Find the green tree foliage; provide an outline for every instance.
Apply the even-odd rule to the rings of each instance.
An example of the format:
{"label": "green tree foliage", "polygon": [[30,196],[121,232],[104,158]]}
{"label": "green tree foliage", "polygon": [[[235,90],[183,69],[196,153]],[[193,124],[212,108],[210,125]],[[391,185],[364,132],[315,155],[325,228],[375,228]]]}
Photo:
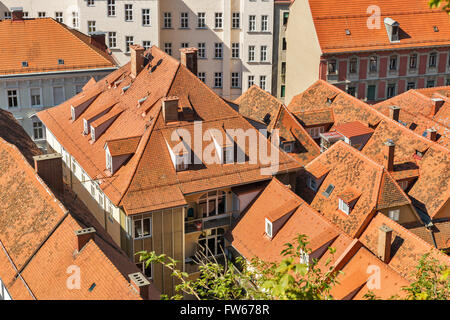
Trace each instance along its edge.
{"label": "green tree foliage", "polygon": [[[263,300],[267,299],[314,300],[331,299],[330,290],[336,283],[337,273],[332,271],[332,262],[335,249],[329,248],[331,258],[325,264],[326,272],[320,270],[317,259],[309,259],[310,250],[306,247],[308,243],[305,235],[299,235],[295,240],[295,245],[289,243],[285,244],[285,248],[281,253],[282,259],[279,263],[271,262],[265,262],[258,258],[254,258],[250,262],[238,257],[234,263],[227,261],[223,264],[219,263],[215,258],[209,258],[200,250],[195,257],[199,262],[200,277],[194,280],[190,279],[188,274],[177,269],[177,261],[163,254],[158,256],[153,252],[144,251],[137,253],[140,257],[140,261],[145,261],[147,267],[151,263],[159,263],[172,272],[172,276],[176,278],[179,284],[175,288],[177,294],[169,298],[172,299],[182,299],[186,294],[199,300],[247,300],[256,299]],[[162,295],[162,299],[169,299],[166,295]]]}
{"label": "green tree foliage", "polygon": [[450,16],[450,0],[429,0],[429,4],[430,8],[440,8],[442,5],[442,10],[446,11]]}

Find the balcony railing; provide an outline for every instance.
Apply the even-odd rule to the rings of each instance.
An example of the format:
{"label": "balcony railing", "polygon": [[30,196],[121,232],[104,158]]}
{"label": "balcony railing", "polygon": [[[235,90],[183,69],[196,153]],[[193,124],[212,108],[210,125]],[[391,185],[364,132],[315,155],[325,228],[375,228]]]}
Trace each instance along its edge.
{"label": "balcony railing", "polygon": [[185,221],[185,233],[189,233],[203,231],[209,229],[221,227],[226,226],[230,226],[232,221],[232,216],[233,212],[227,212],[227,213],[216,215],[198,219],[188,220]]}

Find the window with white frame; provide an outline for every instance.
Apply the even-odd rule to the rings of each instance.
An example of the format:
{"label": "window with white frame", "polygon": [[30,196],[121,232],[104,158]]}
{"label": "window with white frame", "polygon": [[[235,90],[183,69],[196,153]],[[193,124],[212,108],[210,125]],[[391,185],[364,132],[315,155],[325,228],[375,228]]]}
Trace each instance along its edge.
{"label": "window with white frame", "polygon": [[36,140],[40,140],[44,138],[44,130],[43,125],[41,121],[36,120],[34,121],[33,122],[33,139]]}
{"label": "window with white frame", "polygon": [[125,4],[125,21],[133,21],[133,5],[131,4]]}
{"label": "window with white frame", "polygon": [[202,28],[200,29],[206,28],[206,13],[204,12],[198,12],[197,15],[197,28]]}
{"label": "window with white frame", "polygon": [[270,237],[271,239],[273,235],[273,227],[272,222],[270,222],[266,217],[265,222],[265,231],[266,235]]}
{"label": "window with white frame", "polygon": [[307,131],[311,137],[315,139],[320,137],[320,133],[323,133],[324,131],[324,127],[314,127],[310,128],[307,128]]}
{"label": "window with white frame", "polygon": [[148,218],[143,218],[134,220],[134,229],[133,236],[134,234],[134,239],[140,239],[148,237],[151,237],[152,233],[151,232],[152,222],[151,217],[146,217]]}
{"label": "window with white frame", "polygon": [[172,13],[170,12],[164,12],[164,28],[168,29],[172,28]]}
{"label": "window with white frame", "polygon": [[107,151],[105,152],[106,160],[106,169],[110,171],[111,173],[112,171],[112,158],[111,154]]}
{"label": "window with white frame", "polygon": [[172,55],[172,43],[167,43],[167,41],[164,45],[165,54],[166,53],[170,55]]}
{"label": "window with white frame", "polygon": [[268,46],[265,45],[261,46],[260,51],[260,61],[263,62],[267,62],[267,47]]}
{"label": "window with white frame", "polygon": [[17,90],[9,90],[7,91],[8,99],[8,107],[11,108],[15,108],[19,106],[19,98],[17,94]]}
{"label": "window with white frame", "polygon": [[142,42],[142,46],[145,47],[143,48],[147,50],[148,49],[151,47],[151,41],[145,40]]}
{"label": "window with white frame", "polygon": [[394,221],[399,221],[399,218],[400,210],[398,209],[394,210],[389,210],[389,218],[393,220]]}
{"label": "window with white frame", "polygon": [[222,72],[215,72],[214,77],[214,87],[217,88],[222,88]]}
{"label": "window with white frame", "polygon": [[307,179],[307,183],[309,188],[314,191],[317,191],[318,185],[316,180],[313,176],[309,175]]}
{"label": "window with white frame", "polygon": [[198,43],[198,58],[205,59],[206,57],[206,43],[202,42],[204,43]]}
{"label": "window with white frame", "polygon": [[142,9],[142,25],[145,26],[150,26],[151,24],[151,22],[150,9]]}
{"label": "window with white frame", "polygon": [[125,52],[128,53],[130,52],[130,46],[134,44],[134,37],[132,36],[126,36],[125,39]]}
{"label": "window with white frame", "polygon": [[237,43],[232,43],[232,58],[239,58],[240,54],[239,51],[240,45],[237,41]]}
{"label": "window with white frame", "polygon": [[4,19],[11,19],[12,17],[12,16],[11,12],[7,11],[5,11],[4,14]]}
{"label": "window with white frame", "polygon": [[87,22],[88,26],[88,34],[90,34],[96,32],[96,21],[89,21]]}
{"label": "window with white frame", "polygon": [[261,18],[261,30],[262,32],[266,32],[269,31],[268,26],[268,15],[262,15]]}
{"label": "window with white frame", "polygon": [[38,18],[45,18],[46,16],[46,12],[38,12]]}
{"label": "window with white frame", "polygon": [[394,71],[397,70],[397,56],[391,56],[389,62],[389,69],[390,71]]}
{"label": "window with white frame", "polygon": [[232,72],[231,75],[231,87],[234,88],[239,88],[240,86],[240,76],[239,72]]}
{"label": "window with white frame", "polygon": [[188,12],[182,12],[180,15],[180,28],[189,28],[189,16]]}
{"label": "window with white frame", "polygon": [[249,31],[256,31],[256,16],[254,15],[249,15]]}
{"label": "window with white frame", "polygon": [[87,1],[87,6],[90,7],[96,6],[95,5],[95,0],[87,0],[86,3]]}
{"label": "window with white frame", "polygon": [[248,86],[249,88],[254,85],[255,81],[255,76],[253,75],[249,75],[248,78]]}
{"label": "window with white frame", "polygon": [[417,67],[417,54],[411,54],[409,58],[409,68],[412,69],[416,69]]}
{"label": "window with white frame", "polygon": [[218,29],[222,29],[223,27],[223,13],[221,12],[216,12],[215,15],[215,28]]}
{"label": "window with white frame", "polygon": [[187,170],[188,168],[188,161],[187,157],[183,154],[181,155],[176,155],[176,170],[177,172]]}
{"label": "window with white frame", "polygon": [[198,242],[200,249],[203,253],[205,255],[209,257],[212,256],[216,256],[222,254],[225,246],[225,241],[224,237],[225,233],[225,228],[215,228],[208,230],[199,237]]}
{"label": "window with white frame", "polygon": [[377,72],[378,68],[378,60],[376,56],[371,56],[369,62],[369,72]]}
{"label": "window with white frame", "polygon": [[337,72],[337,61],[336,59],[332,59],[328,61],[328,74],[336,74]]}
{"label": "window with white frame", "polygon": [[198,72],[198,78],[204,83],[206,83],[206,73],[204,72]]}
{"label": "window with white frame", "polygon": [[302,249],[300,249],[300,263],[303,264],[309,265],[309,256],[307,252],[306,252]]}
{"label": "window with white frame", "polygon": [[390,84],[388,84],[387,89],[387,98],[391,98],[395,96],[396,92],[396,84],[394,83]]}
{"label": "window with white frame", "polygon": [[108,0],[107,3],[107,16],[112,17],[116,16],[116,5],[115,0]]}
{"label": "window with white frame", "polygon": [[349,214],[350,209],[349,208],[348,204],[346,202],[339,198],[339,210],[343,211],[344,213]]}
{"label": "window with white frame", "polygon": [[434,53],[430,53],[429,58],[429,67],[432,68],[436,67],[437,63],[437,53],[433,52]]}
{"label": "window with white frame", "polygon": [[109,48],[116,48],[117,46],[117,33],[115,32],[108,32],[108,38]]}
{"label": "window with white frame", "polygon": [[55,12],[55,20],[61,23],[63,23],[63,12]]}
{"label": "window with white frame", "polygon": [[215,43],[215,54],[214,58],[217,59],[222,59],[223,57],[223,43]]}
{"label": "window with white frame", "polygon": [[42,106],[41,101],[41,89],[39,88],[31,88],[30,90],[31,106],[33,107],[37,107]]}
{"label": "window with white frame", "polygon": [[72,14],[72,27],[75,28],[79,28],[79,13],[75,11],[73,11]]}
{"label": "window with white frame", "polygon": [[357,71],[358,59],[356,58],[351,58],[349,64],[349,72],[350,74],[354,74],[358,72]]}
{"label": "window with white frame", "polygon": [[259,85],[262,90],[266,90],[266,77],[265,75],[261,75],[260,78],[260,83]]}
{"label": "window with white frame", "polygon": [[255,47],[254,45],[250,45],[248,48],[248,61],[250,62],[254,62],[255,60]]}
{"label": "window with white frame", "polygon": [[198,203],[199,211],[200,216],[204,218],[218,215],[226,213],[226,193],[222,191],[211,191],[201,196],[197,202]]}
{"label": "window with white frame", "polygon": [[232,15],[232,28],[235,29],[239,29],[240,27],[240,12],[233,12]]}

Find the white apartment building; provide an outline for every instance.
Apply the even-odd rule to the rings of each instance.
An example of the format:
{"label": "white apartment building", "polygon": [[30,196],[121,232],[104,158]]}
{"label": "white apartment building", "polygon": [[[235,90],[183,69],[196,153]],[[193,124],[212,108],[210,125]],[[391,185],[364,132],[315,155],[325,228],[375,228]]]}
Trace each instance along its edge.
{"label": "white apartment building", "polygon": [[99,0],[0,0],[0,16],[7,19],[11,14],[9,8],[20,6],[24,8],[25,17],[50,17],[84,33],[102,32],[106,33],[106,42],[120,66],[129,61],[129,45],[138,44],[147,48],[155,44],[179,59],[179,49],[186,46],[199,48],[198,76],[217,93],[228,99],[236,99],[254,83],[267,91],[272,92],[272,79],[274,7],[274,0]]}

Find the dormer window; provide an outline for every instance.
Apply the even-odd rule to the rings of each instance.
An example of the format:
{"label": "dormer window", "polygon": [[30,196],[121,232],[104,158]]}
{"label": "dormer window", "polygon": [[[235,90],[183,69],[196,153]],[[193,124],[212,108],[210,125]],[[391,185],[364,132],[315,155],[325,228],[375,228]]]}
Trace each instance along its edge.
{"label": "dormer window", "polygon": [[384,22],[389,39],[392,42],[398,42],[399,40],[399,23],[391,18],[387,17],[384,20]]}
{"label": "dormer window", "polygon": [[348,215],[350,211],[350,209],[348,205],[344,200],[340,199],[339,200],[339,210],[340,210]]}
{"label": "dormer window", "polygon": [[112,173],[113,173],[112,166],[112,157],[108,149],[108,147],[105,152],[106,160],[106,169],[110,171]]}
{"label": "dormer window", "polygon": [[91,126],[91,130],[90,128],[91,134],[91,140],[94,141],[95,141],[96,137],[95,132],[95,128]]}
{"label": "dormer window", "polygon": [[266,217],[265,222],[265,231],[266,235],[270,237],[271,239],[273,235],[272,231],[273,233],[273,227],[272,222],[270,222]]}
{"label": "dormer window", "polygon": [[23,61],[22,63],[22,67],[28,67],[28,62],[27,61]]}
{"label": "dormer window", "polygon": [[281,146],[281,147],[286,153],[290,153],[293,152],[293,147],[294,143],[292,142],[283,142]]}
{"label": "dormer window", "polygon": [[316,179],[312,176],[308,176],[308,181],[307,179],[308,186],[311,190],[316,191],[317,191],[318,184],[317,183]]}
{"label": "dormer window", "polygon": [[64,65],[64,60],[62,59],[58,59],[58,64],[60,65]]}
{"label": "dormer window", "polygon": [[84,128],[83,134],[87,135],[88,133],[89,135],[89,127],[88,122],[85,118],[84,120],[83,118]]}
{"label": "dormer window", "polygon": [[187,170],[188,168],[188,164],[187,157],[184,156],[186,155],[180,154],[178,155],[176,155],[176,170],[177,172]]}
{"label": "dormer window", "polygon": [[234,163],[234,150],[233,146],[223,147],[223,163],[225,164]]}

